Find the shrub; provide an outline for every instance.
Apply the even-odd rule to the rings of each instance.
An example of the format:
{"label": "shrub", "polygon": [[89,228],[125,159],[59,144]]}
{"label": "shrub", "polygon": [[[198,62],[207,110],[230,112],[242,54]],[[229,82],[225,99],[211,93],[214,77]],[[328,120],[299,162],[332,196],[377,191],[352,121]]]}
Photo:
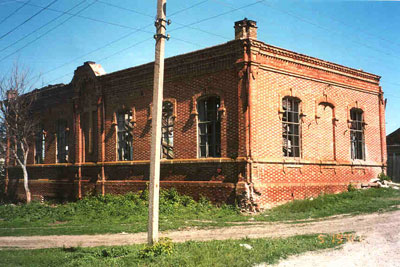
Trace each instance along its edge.
{"label": "shrub", "polygon": [[347,188],[348,193],[349,192],[353,192],[357,190],[355,186],[354,185],[350,183]]}
{"label": "shrub", "polygon": [[171,240],[172,239],[166,238],[161,238],[158,242],[152,245],[148,245],[143,248],[139,251],[139,258],[150,258],[165,254],[167,255],[171,255],[173,253],[174,245]]}
{"label": "shrub", "polygon": [[390,176],[388,176],[384,173],[383,172],[378,175],[378,180],[379,178],[381,182],[386,181],[390,181],[392,180]]}

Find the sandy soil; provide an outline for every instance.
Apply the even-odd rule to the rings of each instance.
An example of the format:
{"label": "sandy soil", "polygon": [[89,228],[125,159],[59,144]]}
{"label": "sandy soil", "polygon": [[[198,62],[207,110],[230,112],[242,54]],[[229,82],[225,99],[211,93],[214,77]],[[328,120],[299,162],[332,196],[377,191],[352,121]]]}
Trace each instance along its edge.
{"label": "sandy soil", "polygon": [[[317,264],[305,264],[309,266],[325,264],[336,258],[345,261],[346,256],[342,253],[350,253],[355,255],[353,259],[357,258],[359,262],[365,262],[370,263],[367,256],[373,255],[389,255],[393,258],[397,257],[398,266],[400,266],[400,254],[394,255],[396,251],[400,251],[400,211],[384,213],[377,213],[365,215],[338,217],[328,219],[314,222],[295,224],[273,223],[263,223],[255,225],[242,225],[223,228],[205,229],[200,230],[196,229],[190,229],[178,231],[170,231],[161,233],[161,236],[168,237],[177,242],[182,242],[190,240],[197,240],[201,241],[210,240],[238,239],[246,237],[252,238],[271,237],[284,237],[302,234],[323,233],[334,233],[355,231],[358,235],[363,236],[365,240],[361,242],[346,244],[343,250],[339,251],[325,251],[327,257],[331,257],[329,261],[320,261],[321,259],[317,259]],[[122,234],[88,235],[38,236],[6,237],[0,237],[0,249],[10,248],[33,249],[43,248],[81,246],[85,247],[135,244],[140,243],[145,243],[147,238],[146,233],[140,233],[132,234],[120,233]],[[318,257],[319,253],[309,253],[300,257]],[[293,266],[297,258],[289,259],[294,262],[284,266]],[[296,266],[304,266],[303,262]]]}
{"label": "sandy soil", "polygon": [[[361,266],[365,267],[388,266],[400,266],[400,217],[398,212],[390,214],[393,216],[385,217],[382,221],[378,220],[372,220],[370,226],[357,228],[356,235],[361,236],[361,242],[349,242],[339,249],[331,249],[322,251],[310,252],[300,255],[290,257],[276,265],[274,267],[317,266],[339,266],[343,267],[348,266]],[[260,266],[267,266],[261,264]]]}

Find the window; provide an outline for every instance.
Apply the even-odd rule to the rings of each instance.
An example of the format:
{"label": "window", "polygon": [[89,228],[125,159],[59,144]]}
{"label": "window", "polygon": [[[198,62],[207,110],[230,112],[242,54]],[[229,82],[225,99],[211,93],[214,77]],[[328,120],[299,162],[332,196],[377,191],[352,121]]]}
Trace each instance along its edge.
{"label": "window", "polygon": [[58,120],[57,123],[56,135],[57,139],[57,162],[59,163],[63,163],[68,162],[68,148],[69,150],[68,143],[68,134],[67,121],[63,120]]}
{"label": "window", "polygon": [[131,112],[130,112],[124,111],[126,112],[119,112],[116,114],[117,118],[117,139],[118,161],[129,161],[133,159],[133,152],[132,141],[133,141],[131,121],[132,120],[132,116]]}
{"label": "window", "polygon": [[299,107],[300,103],[298,99],[291,97],[285,97],[282,101],[283,114],[282,118],[283,142],[283,156],[288,157],[300,157],[300,150],[301,136],[300,131],[301,131]]}
{"label": "window", "polygon": [[197,104],[198,116],[199,145],[199,157],[221,157],[221,148],[220,144],[221,134],[221,125],[218,110],[220,106],[220,101],[219,97],[212,96],[214,97],[209,97],[200,99]]}
{"label": "window", "polygon": [[351,154],[351,158],[354,159],[365,159],[364,142],[364,128],[363,123],[364,125],[363,116],[363,111],[359,109],[354,108],[350,110],[350,134]]}
{"label": "window", "polygon": [[38,164],[42,164],[44,163],[45,155],[45,132],[43,128],[44,127],[40,125],[38,128],[38,130],[35,137],[35,163]]}
{"label": "window", "polygon": [[173,159],[174,157],[173,144],[173,140],[174,136],[173,135],[175,118],[174,117],[174,108],[172,103],[168,101],[164,101],[166,102],[163,102],[162,121],[162,138],[161,142],[162,152],[162,158],[169,159]]}

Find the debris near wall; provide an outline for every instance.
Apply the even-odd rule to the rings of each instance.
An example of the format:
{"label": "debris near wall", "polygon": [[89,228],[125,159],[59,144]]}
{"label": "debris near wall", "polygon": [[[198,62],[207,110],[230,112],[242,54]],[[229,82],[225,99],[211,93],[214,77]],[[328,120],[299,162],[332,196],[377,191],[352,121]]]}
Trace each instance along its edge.
{"label": "debris near wall", "polygon": [[400,183],[396,183],[386,180],[382,180],[378,178],[373,178],[367,183],[362,183],[361,186],[362,189],[373,188],[392,188],[398,190],[400,190]]}
{"label": "debris near wall", "polygon": [[237,195],[238,203],[239,209],[240,207],[241,212],[248,212],[253,213],[260,212],[261,210],[259,203],[259,197],[261,194],[260,192],[256,190],[253,183],[249,183],[245,182],[246,183],[241,183],[237,189],[238,194]]}

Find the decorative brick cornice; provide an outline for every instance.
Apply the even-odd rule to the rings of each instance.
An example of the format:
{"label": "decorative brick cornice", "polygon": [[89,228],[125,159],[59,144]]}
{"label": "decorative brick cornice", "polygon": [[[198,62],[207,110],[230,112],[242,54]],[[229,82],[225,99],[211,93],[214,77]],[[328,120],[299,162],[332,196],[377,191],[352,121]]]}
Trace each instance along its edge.
{"label": "decorative brick cornice", "polygon": [[292,62],[300,62],[307,63],[309,66],[326,70],[327,71],[332,71],[332,72],[345,74],[357,77],[368,80],[371,82],[378,83],[381,77],[377,75],[369,73],[359,70],[347,67],[334,63],[326,61],[316,58],[301,54],[281,48],[266,44],[260,41],[256,40],[249,40],[250,44],[253,49],[259,49],[259,53],[264,54],[268,56],[273,56],[278,57],[283,60],[286,60]]}
{"label": "decorative brick cornice", "polygon": [[[179,77],[202,73],[213,72],[219,69],[233,68],[235,63],[243,54],[242,40],[235,40],[223,44],[171,57],[165,59],[165,81],[169,81]],[[137,77],[141,79],[148,76],[148,77],[152,83],[152,75],[154,71],[154,63],[152,62],[103,75],[99,77],[100,81],[110,83],[126,79],[128,80]]]}

